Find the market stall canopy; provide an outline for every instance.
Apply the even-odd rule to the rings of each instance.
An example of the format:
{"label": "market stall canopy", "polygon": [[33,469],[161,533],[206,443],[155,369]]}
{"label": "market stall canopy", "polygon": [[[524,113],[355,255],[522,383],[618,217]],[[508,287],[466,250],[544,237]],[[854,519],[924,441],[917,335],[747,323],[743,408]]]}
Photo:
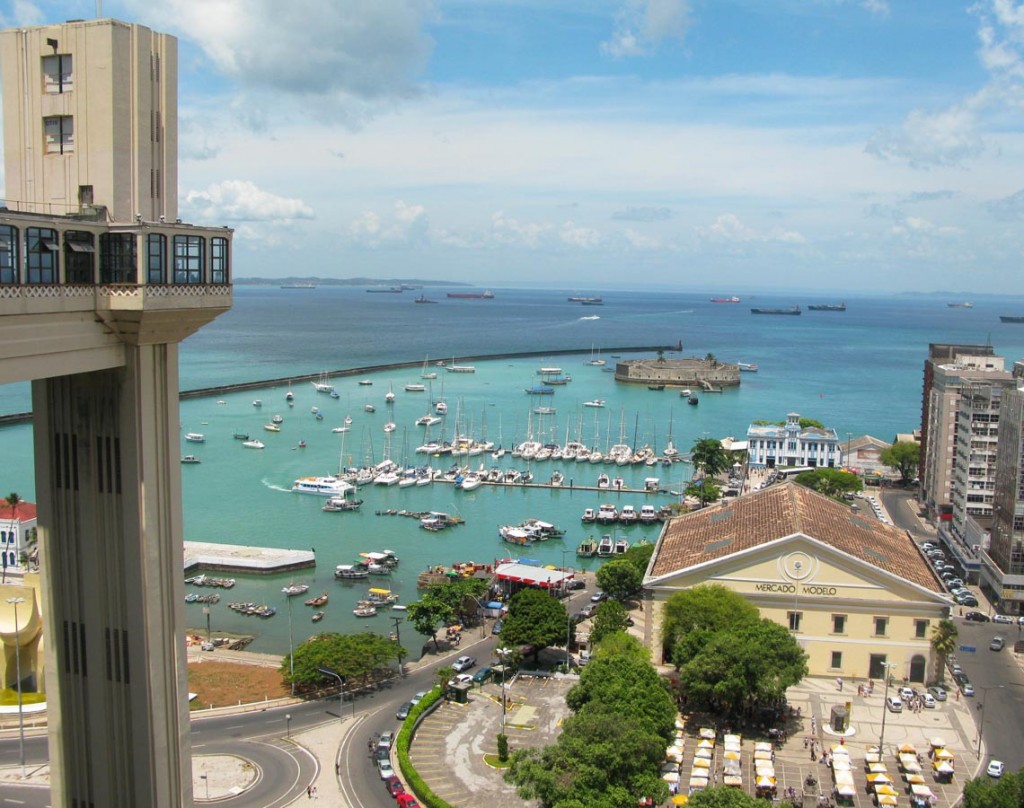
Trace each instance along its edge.
{"label": "market stall canopy", "polygon": [[941,761],[935,763],[935,770],[940,773],[954,773],[954,767],[951,762],[947,761]]}
{"label": "market stall canopy", "polygon": [[669,783],[675,783],[679,781],[679,772],[666,772],[661,775],[663,780]]}
{"label": "market stall canopy", "polygon": [[937,760],[953,760],[954,756],[952,752],[945,747],[936,749],[933,756]]}
{"label": "market stall canopy", "polygon": [[911,784],[911,791],[914,795],[931,799],[934,795],[929,787],[923,784]]}
{"label": "market stall canopy", "polygon": [[887,770],[885,764],[881,763],[868,763],[868,769],[870,773],[886,773]]}
{"label": "market stall canopy", "polygon": [[714,741],[711,739],[703,738],[697,744],[698,748],[707,748],[709,749],[714,747]]}
{"label": "market stall canopy", "polygon": [[737,775],[726,775],[723,779],[724,785],[732,787],[742,787],[742,778]]}
{"label": "market stall canopy", "polygon": [[867,781],[872,784],[889,784],[892,782],[892,778],[888,775],[883,773],[867,774]]}
{"label": "market stall canopy", "polygon": [[917,784],[924,784],[926,779],[920,774],[911,774],[906,777],[908,783],[912,785]]}
{"label": "market stall canopy", "polygon": [[895,796],[897,793],[895,789],[890,785],[888,784],[879,784],[875,786],[875,790],[876,794],[881,795],[890,795]]}
{"label": "market stall canopy", "polygon": [[688,803],[689,799],[687,795],[677,794],[672,797],[672,805],[685,805]]}
{"label": "market stall canopy", "polygon": [[856,788],[852,783],[848,784],[837,784],[836,791],[837,794],[844,797],[852,797],[856,796]]}
{"label": "market stall canopy", "polygon": [[541,588],[551,588],[558,589],[564,586],[565,582],[574,578],[573,573],[539,567],[517,562],[500,564],[495,567],[495,577],[500,581],[520,583]]}
{"label": "market stall canopy", "polygon": [[764,751],[771,752],[773,747],[770,742],[760,741],[762,742],[756,742],[754,748],[755,752],[759,752]]}
{"label": "market stall canopy", "polygon": [[725,760],[740,760],[740,752],[737,750],[726,750],[723,756]]}
{"label": "market stall canopy", "polygon": [[877,795],[877,799],[879,806],[896,806],[898,803],[898,798],[894,795]]}
{"label": "market stall canopy", "polygon": [[703,758],[695,758],[694,763],[694,768],[710,769],[710,760]]}
{"label": "market stall canopy", "polygon": [[739,745],[742,741],[742,736],[735,734],[726,734],[723,739],[726,744],[734,743]]}
{"label": "market stall canopy", "polygon": [[768,776],[758,776],[756,780],[756,787],[769,787],[775,785],[775,778]]}
{"label": "market stall canopy", "polygon": [[711,749],[703,748],[698,748],[694,753],[696,758],[709,759],[713,756],[713,752]]}
{"label": "market stall canopy", "polygon": [[939,736],[933,736],[929,741],[929,745],[934,748],[935,747],[943,747],[947,744],[943,737]]}
{"label": "market stall canopy", "polygon": [[904,743],[899,746],[898,750],[900,754],[912,754],[916,755],[917,751],[914,745],[909,743]]}

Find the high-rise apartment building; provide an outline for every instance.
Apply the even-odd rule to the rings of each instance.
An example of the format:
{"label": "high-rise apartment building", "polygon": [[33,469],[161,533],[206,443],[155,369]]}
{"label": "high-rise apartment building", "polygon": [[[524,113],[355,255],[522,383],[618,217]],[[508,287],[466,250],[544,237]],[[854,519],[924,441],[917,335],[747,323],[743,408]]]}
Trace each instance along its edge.
{"label": "high-rise apartment building", "polygon": [[0,383],[31,380],[49,716],[52,804],[69,808],[128,806],[167,808],[192,804],[186,669],[183,641],[182,527],[178,405],[178,343],[231,306],[231,230],[181,223],[177,209],[177,40],[116,19],[100,19],[0,31],[6,203],[0,214]]}
{"label": "high-rise apartment building", "polygon": [[1007,385],[1012,375],[1004,369],[1004,359],[994,355],[992,346],[968,345],[931,344],[925,365],[921,423],[922,443],[919,476],[921,481],[919,497],[932,522],[952,520],[952,491],[957,415],[964,386]]}

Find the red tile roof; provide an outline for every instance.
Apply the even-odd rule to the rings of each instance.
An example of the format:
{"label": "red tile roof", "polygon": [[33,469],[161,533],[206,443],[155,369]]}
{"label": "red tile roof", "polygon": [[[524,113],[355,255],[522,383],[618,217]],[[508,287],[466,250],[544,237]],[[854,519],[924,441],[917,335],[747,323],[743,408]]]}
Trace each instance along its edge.
{"label": "red tile roof", "polygon": [[6,520],[9,521],[16,516],[19,522],[26,522],[35,519],[37,515],[36,504],[23,501],[18,504],[16,512],[2,499],[0,499],[0,521]]}
{"label": "red tile roof", "polygon": [[652,569],[652,577],[660,577],[789,536],[800,534],[819,541],[875,567],[932,591],[945,591],[935,573],[904,530],[883,523],[865,510],[856,512],[846,505],[793,482],[786,482],[673,519],[666,523],[656,548]]}

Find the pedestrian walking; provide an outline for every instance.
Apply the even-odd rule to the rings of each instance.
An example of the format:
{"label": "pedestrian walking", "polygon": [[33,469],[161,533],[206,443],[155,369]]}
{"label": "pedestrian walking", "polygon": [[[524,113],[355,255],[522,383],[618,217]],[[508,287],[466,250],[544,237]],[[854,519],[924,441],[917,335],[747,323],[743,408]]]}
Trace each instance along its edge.
{"label": "pedestrian walking", "polygon": [[810,740],[809,737],[805,736],[803,740],[803,745],[805,749],[807,749],[809,745]]}
{"label": "pedestrian walking", "polygon": [[319,796],[318,794],[318,790],[316,785],[312,786],[312,795],[314,799],[314,800],[318,800]]}
{"label": "pedestrian walking", "polygon": [[312,785],[308,785],[307,788],[307,799],[312,799]]}

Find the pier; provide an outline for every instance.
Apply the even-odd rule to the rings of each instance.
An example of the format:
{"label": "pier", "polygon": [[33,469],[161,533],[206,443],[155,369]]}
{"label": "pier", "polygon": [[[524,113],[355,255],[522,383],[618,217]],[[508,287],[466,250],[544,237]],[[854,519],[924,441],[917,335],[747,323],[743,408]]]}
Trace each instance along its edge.
{"label": "pier", "polygon": [[261,574],[272,574],[316,567],[315,551],[309,550],[293,550],[202,542],[184,541],[184,571],[199,568],[212,571]]}

